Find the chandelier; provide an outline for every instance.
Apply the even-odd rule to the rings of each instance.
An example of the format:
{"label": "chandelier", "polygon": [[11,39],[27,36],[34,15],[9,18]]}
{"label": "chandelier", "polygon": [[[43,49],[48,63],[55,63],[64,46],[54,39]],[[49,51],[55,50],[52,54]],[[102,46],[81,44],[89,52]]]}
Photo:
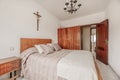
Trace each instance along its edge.
{"label": "chandelier", "polygon": [[65,8],[63,9],[67,12],[72,14],[78,10],[81,6],[81,4],[76,3],[79,1],[75,0],[69,0],[65,3]]}

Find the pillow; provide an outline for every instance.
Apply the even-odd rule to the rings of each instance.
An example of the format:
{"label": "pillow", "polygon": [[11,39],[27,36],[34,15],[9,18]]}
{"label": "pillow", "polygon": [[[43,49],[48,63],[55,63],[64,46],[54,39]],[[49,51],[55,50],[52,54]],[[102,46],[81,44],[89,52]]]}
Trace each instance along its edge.
{"label": "pillow", "polygon": [[53,52],[54,50],[48,45],[43,44],[39,45],[35,45],[41,55],[43,52],[44,54],[48,54]]}
{"label": "pillow", "polygon": [[56,51],[58,51],[62,49],[56,42],[54,45],[53,43],[53,47],[54,47]]}
{"label": "pillow", "polygon": [[50,43],[46,44],[51,47],[51,50],[52,48],[55,52],[55,47],[54,49],[53,44]]}
{"label": "pillow", "polygon": [[44,47],[43,49],[42,45],[35,45],[35,46],[40,54],[42,54],[44,51]]}
{"label": "pillow", "polygon": [[45,51],[45,54],[48,54],[54,52],[54,47],[53,49],[50,45],[46,45],[43,47]]}

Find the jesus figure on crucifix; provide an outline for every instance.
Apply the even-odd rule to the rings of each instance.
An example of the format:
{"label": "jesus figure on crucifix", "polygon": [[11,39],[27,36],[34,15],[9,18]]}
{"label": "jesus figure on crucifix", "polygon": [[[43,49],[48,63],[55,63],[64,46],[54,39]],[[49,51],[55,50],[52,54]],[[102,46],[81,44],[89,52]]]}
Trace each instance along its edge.
{"label": "jesus figure on crucifix", "polygon": [[37,19],[37,32],[39,29],[39,19],[41,16],[40,17],[39,12],[37,12],[33,14],[36,15]]}

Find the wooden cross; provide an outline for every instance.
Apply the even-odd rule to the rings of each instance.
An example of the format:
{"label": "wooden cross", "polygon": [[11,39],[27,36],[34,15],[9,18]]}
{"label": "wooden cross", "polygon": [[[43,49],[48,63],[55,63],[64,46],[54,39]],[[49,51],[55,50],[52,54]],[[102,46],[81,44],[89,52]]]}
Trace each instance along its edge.
{"label": "wooden cross", "polygon": [[37,32],[39,29],[39,19],[41,16],[40,17],[39,12],[37,12],[32,14],[36,15],[37,19]]}

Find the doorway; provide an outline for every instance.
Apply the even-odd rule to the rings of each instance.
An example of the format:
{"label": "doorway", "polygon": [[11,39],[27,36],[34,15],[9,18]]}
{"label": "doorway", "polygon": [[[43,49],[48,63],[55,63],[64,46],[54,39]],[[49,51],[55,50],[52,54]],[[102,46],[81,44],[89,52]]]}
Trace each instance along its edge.
{"label": "doorway", "polygon": [[90,50],[93,54],[96,59],[96,25],[91,25],[90,32],[90,39],[91,37],[90,42]]}
{"label": "doorway", "polygon": [[82,43],[81,41],[82,45],[81,43],[82,50],[92,51],[90,52],[94,53],[92,54],[96,56],[95,50],[96,46],[96,25],[86,25],[88,26],[83,26],[81,29],[82,34],[81,32],[82,36],[81,34],[82,37],[82,41],[81,39]]}
{"label": "doorway", "polygon": [[81,44],[82,50],[85,50],[90,51],[90,26],[84,26],[84,28],[83,26],[81,30],[82,32],[82,36],[81,34],[82,38],[82,43],[81,41],[82,46]]}
{"label": "doorway", "polygon": [[95,57],[102,62],[106,64],[108,64],[108,28],[109,28],[108,24],[108,20],[104,20],[103,22],[95,24],[87,25],[81,27],[81,37],[82,35],[81,42],[82,40],[81,45],[81,49],[84,50],[91,51],[93,53],[94,57]]}

